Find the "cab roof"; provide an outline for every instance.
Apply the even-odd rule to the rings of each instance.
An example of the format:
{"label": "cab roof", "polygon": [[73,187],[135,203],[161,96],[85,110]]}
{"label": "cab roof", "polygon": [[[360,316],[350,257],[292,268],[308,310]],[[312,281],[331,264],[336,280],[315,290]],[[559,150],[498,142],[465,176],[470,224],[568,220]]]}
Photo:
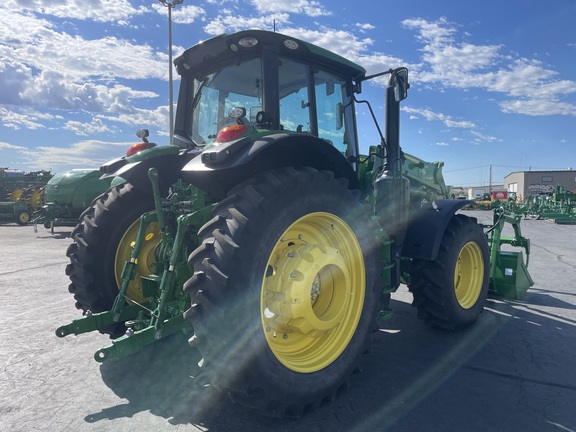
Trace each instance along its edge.
{"label": "cab roof", "polygon": [[[231,58],[253,57],[255,53],[262,52],[264,47],[276,49],[279,55],[284,56],[307,63],[323,67],[355,81],[364,77],[367,72],[363,67],[321,47],[284,34],[259,30],[248,30],[230,34],[224,34],[207,40],[189,48],[174,61],[179,74],[185,74],[189,70],[205,69],[208,71],[217,67],[219,63],[229,63]],[[254,41],[258,41],[253,46]],[[253,43],[244,43],[241,41]]]}

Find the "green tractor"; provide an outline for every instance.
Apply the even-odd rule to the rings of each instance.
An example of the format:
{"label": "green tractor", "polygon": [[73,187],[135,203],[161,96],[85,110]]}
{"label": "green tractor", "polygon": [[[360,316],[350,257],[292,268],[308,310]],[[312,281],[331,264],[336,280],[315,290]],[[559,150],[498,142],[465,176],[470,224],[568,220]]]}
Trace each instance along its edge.
{"label": "green tractor", "polygon": [[20,225],[27,225],[30,219],[30,210],[28,204],[22,200],[17,200],[19,201],[0,202],[0,222],[6,220],[10,222],[14,222]]}
{"label": "green tractor", "polygon": [[[528,242],[517,229],[513,240],[500,236],[504,222],[518,223],[518,219],[500,214],[489,228],[457,211],[471,201],[450,199],[441,173],[442,163],[428,163],[401,151],[399,143],[400,102],[408,96],[408,69],[399,68],[368,77],[364,68],[322,48],[282,34],[262,31],[244,31],[229,35],[221,35],[190,48],[174,61],[181,78],[172,146],[156,146],[148,142],[146,130],[138,134],[145,140],[125,156],[101,166],[104,177],[122,177],[126,182],[114,186],[92,202],[73,231],[73,243],[68,247],[70,290],[84,316],[55,330],[59,337],[98,330],[115,339],[93,355],[100,362],[137,353],[143,347],[176,332],[188,333],[214,386],[226,392],[236,402],[266,415],[295,417],[337,395],[362,364],[378,322],[389,313],[390,295],[404,282],[412,291],[419,318],[440,329],[460,329],[472,325],[479,317],[493,280],[506,278],[507,293],[518,294],[531,284],[521,252],[510,252],[502,259],[501,244],[524,247],[529,253]],[[367,155],[359,154],[355,114],[357,103],[371,104],[356,99],[365,81],[388,74],[385,133]]]}

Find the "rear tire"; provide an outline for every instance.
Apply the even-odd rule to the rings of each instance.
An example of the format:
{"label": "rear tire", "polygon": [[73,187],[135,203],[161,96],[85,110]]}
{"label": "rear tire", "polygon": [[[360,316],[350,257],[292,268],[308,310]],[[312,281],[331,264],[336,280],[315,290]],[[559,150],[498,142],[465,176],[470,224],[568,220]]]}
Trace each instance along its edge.
{"label": "rear tire", "polygon": [[441,242],[437,258],[433,261],[415,260],[412,265],[410,289],[414,297],[413,305],[418,309],[418,317],[433,327],[449,330],[462,329],[475,323],[482,312],[488,290],[490,263],[488,244],[482,229],[475,219],[462,215],[455,215],[448,225]]}
{"label": "rear tire", "polygon": [[[111,308],[119,290],[120,275],[125,261],[130,258],[131,248],[139,227],[139,217],[144,213],[154,208],[153,197],[135,188],[128,182],[113,187],[95,199],[80,217],[80,223],[74,229],[71,235],[74,242],[66,250],[70,261],[66,268],[66,273],[70,278],[69,291],[74,294],[77,309],[94,313],[105,311]],[[128,296],[141,301],[141,280],[139,275],[152,273],[154,262],[153,248],[159,240],[159,231],[156,224],[152,224],[148,229],[150,233],[142,248],[142,252],[138,258],[138,271],[127,292]],[[124,325],[121,323],[101,331],[114,337],[124,333]]]}
{"label": "rear tire", "polygon": [[359,194],[349,190],[344,179],[335,179],[332,173],[306,168],[300,169],[286,168],[263,174],[236,187],[213,209],[214,218],[200,229],[201,246],[190,255],[189,261],[196,273],[184,286],[190,295],[192,306],[184,315],[193,325],[195,334],[190,342],[199,349],[212,372],[214,385],[226,391],[234,401],[272,417],[298,417],[306,410],[317,406],[325,399],[335,398],[338,392],[347,386],[352,373],[359,370],[363,356],[367,352],[376,323],[378,295],[375,285],[377,260],[376,229],[370,219],[370,209],[359,204]]}

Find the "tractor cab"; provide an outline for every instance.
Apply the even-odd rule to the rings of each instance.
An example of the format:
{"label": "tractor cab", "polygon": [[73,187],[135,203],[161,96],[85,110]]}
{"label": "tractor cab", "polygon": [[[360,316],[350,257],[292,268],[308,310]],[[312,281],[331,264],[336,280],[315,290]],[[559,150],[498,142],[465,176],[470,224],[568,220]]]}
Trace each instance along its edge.
{"label": "tractor cab", "polygon": [[175,62],[181,81],[175,125],[175,144],[185,147],[197,146],[209,149],[249,136],[255,138],[277,133],[306,135],[325,141],[346,157],[357,156],[358,150],[353,104],[354,82],[365,75],[365,69],[333,53],[286,35],[262,31],[245,31],[231,35],[218,36],[188,49]]}

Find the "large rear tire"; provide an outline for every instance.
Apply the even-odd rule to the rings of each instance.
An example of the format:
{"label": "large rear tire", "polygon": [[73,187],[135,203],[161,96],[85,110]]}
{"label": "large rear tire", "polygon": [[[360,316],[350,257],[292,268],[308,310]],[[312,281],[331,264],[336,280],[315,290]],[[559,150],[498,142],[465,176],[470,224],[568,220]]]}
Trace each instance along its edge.
{"label": "large rear tire", "polygon": [[195,334],[191,341],[200,351],[212,374],[215,386],[227,391],[233,400],[267,415],[277,417],[298,417],[307,409],[317,406],[325,399],[334,398],[339,390],[346,387],[353,372],[359,370],[363,356],[367,352],[375,326],[379,299],[376,287],[378,253],[375,227],[371,221],[369,208],[359,204],[359,194],[348,189],[346,180],[334,178],[333,174],[308,168],[298,169],[286,168],[265,173],[236,187],[213,211],[215,217],[199,231],[203,244],[189,256],[196,274],[184,285],[190,295],[192,306],[185,314],[194,327]]}
{"label": "large rear tire", "polygon": [[[95,313],[105,311],[111,308],[118,293],[122,269],[125,262],[129,259],[140,224],[139,217],[144,213],[153,209],[154,205],[152,196],[140,191],[127,182],[113,187],[95,199],[80,217],[80,222],[72,232],[73,243],[66,250],[70,261],[66,268],[66,273],[70,278],[69,291],[74,294],[77,309]],[[155,261],[154,249],[160,238],[158,225],[154,223],[148,227],[146,238],[137,261],[137,275],[129,286],[127,293],[129,297],[139,302],[143,300],[140,275],[152,274]],[[123,333],[125,327],[121,323],[101,331],[115,337]]]}
{"label": "large rear tire", "polygon": [[450,330],[462,329],[475,323],[482,312],[488,289],[490,264],[488,244],[482,229],[475,219],[462,215],[455,215],[448,225],[441,242],[438,256],[435,261],[415,260],[412,266],[410,288],[414,297],[413,305],[418,309],[418,318],[423,319],[429,326]]}

